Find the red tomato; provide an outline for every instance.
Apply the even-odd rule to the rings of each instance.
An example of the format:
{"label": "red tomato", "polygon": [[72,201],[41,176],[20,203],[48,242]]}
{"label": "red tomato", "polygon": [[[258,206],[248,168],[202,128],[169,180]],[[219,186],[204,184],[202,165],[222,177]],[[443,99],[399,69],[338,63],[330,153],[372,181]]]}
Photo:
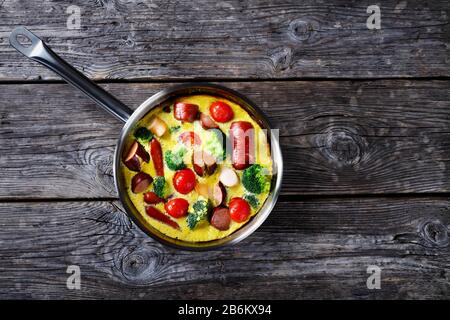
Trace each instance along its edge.
{"label": "red tomato", "polygon": [[189,205],[188,201],[182,198],[176,198],[168,201],[164,206],[167,213],[171,216],[175,218],[179,218],[184,216],[187,215]]}
{"label": "red tomato", "polygon": [[229,209],[230,215],[233,220],[237,222],[243,222],[249,218],[250,214],[250,207],[247,201],[242,198],[238,197],[237,197],[230,199],[229,205]]}
{"label": "red tomato", "polygon": [[182,133],[179,137],[179,141],[180,141],[187,146],[200,145],[201,145],[201,140],[199,136],[195,133],[192,131]]}
{"label": "red tomato", "polygon": [[194,189],[196,182],[196,178],[194,172],[190,169],[183,169],[176,172],[173,178],[173,184],[176,190],[182,194],[186,194],[190,192]]}
{"label": "red tomato", "polygon": [[227,103],[220,101],[214,101],[210,106],[210,113],[214,120],[222,123],[230,121],[234,116],[234,113],[232,109]]}

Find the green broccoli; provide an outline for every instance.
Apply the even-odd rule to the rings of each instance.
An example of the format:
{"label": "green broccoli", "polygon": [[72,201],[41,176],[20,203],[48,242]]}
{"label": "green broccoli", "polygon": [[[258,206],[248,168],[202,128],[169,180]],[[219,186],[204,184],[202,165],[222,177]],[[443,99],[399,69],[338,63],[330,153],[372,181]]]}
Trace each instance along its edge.
{"label": "green broccoli", "polygon": [[244,198],[254,209],[257,209],[259,205],[259,201],[257,197],[253,194],[246,194],[245,193]]}
{"label": "green broccoli", "polygon": [[242,177],[242,182],[245,188],[250,192],[256,194],[260,194],[269,190],[270,186],[270,176],[266,172],[267,170],[258,164],[253,164],[253,165],[244,170]]}
{"label": "green broccoli", "polygon": [[150,141],[153,137],[153,135],[147,128],[143,127],[139,127],[139,128],[135,130],[134,135],[135,138],[144,145]]}
{"label": "green broccoli", "polygon": [[177,126],[170,127],[169,130],[170,133],[174,133],[180,130],[181,128],[181,126],[179,125],[175,125]]}
{"label": "green broccoli", "polygon": [[174,171],[184,169],[186,166],[183,159],[186,150],[182,148],[178,150],[173,152],[171,151],[173,150],[167,150],[165,153],[165,160],[168,167],[170,169]]}
{"label": "green broccoli", "polygon": [[169,189],[168,191],[169,186],[170,185],[166,184],[165,178],[161,176],[158,176],[154,178],[153,183],[153,190],[156,194],[157,196],[161,198],[165,198],[169,193]]}
{"label": "green broccoli", "polygon": [[153,139],[153,134],[145,127],[138,127],[134,133],[134,137],[139,140],[145,141],[147,142]]}
{"label": "green broccoli", "polygon": [[219,129],[211,129],[207,131],[206,136],[206,140],[204,146],[205,151],[206,151],[212,155],[219,160],[223,161],[226,157],[226,135]]}
{"label": "green broccoli", "polygon": [[193,212],[190,212],[187,217],[187,223],[190,229],[193,230],[201,220],[205,220],[207,217],[211,207],[209,201],[202,197],[198,197],[200,198],[192,205]]}

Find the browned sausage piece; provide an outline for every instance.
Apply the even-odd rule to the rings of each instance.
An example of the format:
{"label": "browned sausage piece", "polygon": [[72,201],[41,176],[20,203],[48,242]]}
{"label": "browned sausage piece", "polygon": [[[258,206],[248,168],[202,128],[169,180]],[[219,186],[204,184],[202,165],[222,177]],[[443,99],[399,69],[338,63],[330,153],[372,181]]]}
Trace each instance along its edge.
{"label": "browned sausage piece", "polygon": [[128,151],[124,157],[124,162],[126,162],[131,159],[135,156],[139,147],[139,145],[137,141],[134,141],[132,145],[130,147]]}
{"label": "browned sausage piece", "polygon": [[203,152],[203,160],[206,166],[206,170],[207,174],[212,175],[216,169],[217,168],[216,159],[214,156],[204,151]]}
{"label": "browned sausage piece", "polygon": [[144,162],[148,163],[150,160],[150,156],[149,154],[142,145],[137,142],[134,142],[138,144],[138,147],[136,151],[136,155],[138,155]]}
{"label": "browned sausage piece", "polygon": [[139,143],[135,140],[134,142],[131,146],[126,154],[124,155],[123,160],[124,163],[127,168],[133,171],[139,172],[141,167],[140,162],[138,156]]}
{"label": "browned sausage piece", "polygon": [[251,163],[254,158],[254,130],[253,126],[250,122],[244,121],[236,121],[231,124],[230,129],[230,137],[232,149],[232,163],[234,168],[238,170],[243,170],[250,166]]}
{"label": "browned sausage piece", "polygon": [[164,166],[162,152],[161,143],[160,145],[159,141],[155,138],[149,142],[151,156],[153,161],[154,167],[157,174],[157,176],[164,176]]}
{"label": "browned sausage piece", "polygon": [[199,151],[195,151],[194,153],[193,151],[192,162],[194,171],[200,176],[204,176],[205,174],[209,175],[213,174],[217,167],[216,161],[215,157],[206,152]]}
{"label": "browned sausage piece", "polygon": [[220,173],[219,178],[223,185],[227,187],[231,187],[236,186],[239,182],[239,178],[235,171],[233,169],[225,167],[223,167]]}
{"label": "browned sausage piece", "polygon": [[153,178],[149,175],[148,174],[143,172],[139,172],[133,177],[131,182],[132,192],[135,193],[139,193],[145,191],[152,182]]}
{"label": "browned sausage piece", "polygon": [[160,118],[157,116],[153,116],[150,121],[148,128],[153,134],[159,137],[161,137],[167,132],[168,128],[167,124]]}
{"label": "browned sausage piece", "polygon": [[124,160],[124,164],[128,169],[132,171],[139,172],[141,169],[140,161],[137,155],[134,155],[134,156],[126,160]]}
{"label": "browned sausage piece", "polygon": [[215,128],[219,128],[219,126],[214,121],[211,117],[204,113],[201,113],[200,116],[200,121],[202,126],[204,130]]}
{"label": "browned sausage piece", "polygon": [[201,151],[195,151],[194,153],[193,151],[192,160],[193,168],[197,175],[202,176],[203,176],[205,172],[206,166],[203,159],[203,152]]}
{"label": "browned sausage piece", "polygon": [[194,104],[187,103],[181,102],[176,102],[174,106],[174,118],[181,121],[186,122],[192,122],[197,118],[199,109],[198,105]]}
{"label": "browned sausage piece", "polygon": [[220,182],[218,182],[211,190],[211,194],[209,198],[210,198],[213,204],[213,206],[217,206],[221,205],[225,201],[226,195],[226,190],[222,183]]}
{"label": "browned sausage piece", "polygon": [[213,211],[213,213],[211,219],[211,225],[217,229],[223,231],[228,230],[230,225],[231,220],[230,216],[229,209],[225,207],[216,207]]}

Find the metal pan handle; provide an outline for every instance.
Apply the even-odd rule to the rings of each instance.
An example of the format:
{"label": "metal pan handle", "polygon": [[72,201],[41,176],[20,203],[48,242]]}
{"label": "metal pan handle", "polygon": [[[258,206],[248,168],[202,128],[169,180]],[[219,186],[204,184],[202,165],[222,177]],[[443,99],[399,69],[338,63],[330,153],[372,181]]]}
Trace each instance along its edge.
{"label": "metal pan handle", "polygon": [[[38,37],[24,27],[16,27],[11,33],[9,37],[10,44],[18,51],[30,59],[38,62],[55,72],[68,82],[80,90],[93,100],[104,109],[125,123],[128,119],[133,111],[128,107],[85,76],[70,65],[56,54]],[[28,39],[29,42],[21,43],[20,38],[24,39]]]}

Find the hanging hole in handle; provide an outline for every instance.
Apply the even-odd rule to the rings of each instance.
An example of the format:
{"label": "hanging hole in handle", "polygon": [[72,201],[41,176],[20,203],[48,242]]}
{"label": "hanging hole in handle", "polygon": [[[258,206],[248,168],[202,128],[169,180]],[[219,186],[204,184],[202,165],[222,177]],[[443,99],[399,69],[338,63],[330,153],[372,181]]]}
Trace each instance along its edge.
{"label": "hanging hole in handle", "polygon": [[16,41],[22,46],[26,48],[28,48],[32,45],[32,41],[28,36],[21,34],[17,34],[16,37]]}
{"label": "hanging hole in handle", "polygon": [[25,27],[19,26],[14,29],[11,33],[9,37],[9,41],[11,46],[21,53],[30,58],[32,53],[34,49],[39,43],[42,40],[27,29]]}

